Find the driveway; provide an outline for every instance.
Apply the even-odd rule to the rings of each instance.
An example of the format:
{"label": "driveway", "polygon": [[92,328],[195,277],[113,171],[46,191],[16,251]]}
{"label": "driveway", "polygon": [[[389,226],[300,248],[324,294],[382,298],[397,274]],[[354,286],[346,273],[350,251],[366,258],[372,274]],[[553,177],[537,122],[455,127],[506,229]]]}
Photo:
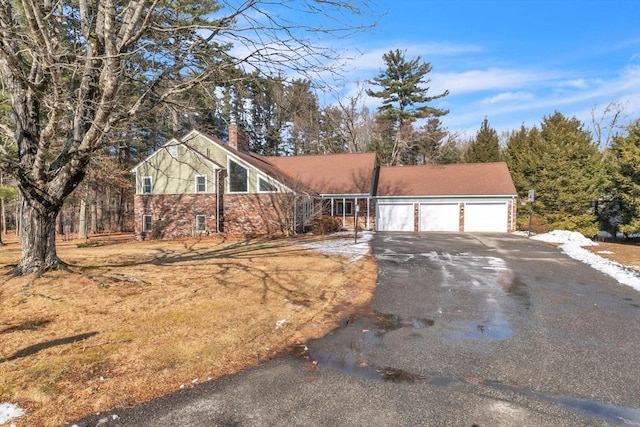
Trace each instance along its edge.
{"label": "driveway", "polygon": [[370,307],[344,321],[342,326],[325,337],[294,349],[291,354],[232,376],[209,382],[130,409],[95,416],[75,423],[79,426],[224,426],[326,425],[331,426],[398,426],[421,425],[481,426],[640,425],[640,293],[566,256],[551,245],[508,235],[377,233],[372,244],[379,266],[378,284]]}

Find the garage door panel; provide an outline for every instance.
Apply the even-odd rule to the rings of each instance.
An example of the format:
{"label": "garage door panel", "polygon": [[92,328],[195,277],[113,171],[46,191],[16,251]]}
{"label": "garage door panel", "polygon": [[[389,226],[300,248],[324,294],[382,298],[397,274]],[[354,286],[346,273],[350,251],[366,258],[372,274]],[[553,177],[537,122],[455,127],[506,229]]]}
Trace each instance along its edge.
{"label": "garage door panel", "polygon": [[378,210],[377,227],[379,231],[414,231],[414,209],[413,204],[378,204]]}
{"label": "garage door panel", "polygon": [[465,204],[464,223],[464,232],[507,232],[508,222],[508,207],[507,203],[490,203],[469,203]]}
{"label": "garage door panel", "polygon": [[443,203],[441,204],[420,204],[420,231],[459,231],[459,203]]}

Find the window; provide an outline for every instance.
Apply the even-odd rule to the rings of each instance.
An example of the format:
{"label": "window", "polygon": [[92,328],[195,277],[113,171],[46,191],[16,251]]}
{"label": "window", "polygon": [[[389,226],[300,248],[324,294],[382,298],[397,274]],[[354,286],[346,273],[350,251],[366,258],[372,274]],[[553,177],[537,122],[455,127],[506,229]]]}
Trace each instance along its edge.
{"label": "window", "polygon": [[206,216],[204,215],[196,215],[196,222],[195,229],[196,227],[196,232],[204,232],[207,230],[206,221]]}
{"label": "window", "polygon": [[235,162],[230,160],[229,163],[229,192],[248,192],[248,171],[246,168]]}
{"label": "window", "polygon": [[336,208],[336,215],[353,215],[353,202],[351,201],[337,201]]}
{"label": "window", "polygon": [[204,175],[198,175],[196,176],[195,177],[195,192],[198,193],[205,193],[207,190],[207,183],[206,176]]}
{"label": "window", "polygon": [[149,176],[146,176],[142,177],[142,193],[145,194],[151,194],[152,192],[152,178]]}
{"label": "window", "polygon": [[150,215],[143,215],[142,218],[142,230],[143,232],[147,232],[151,231],[152,227],[152,216]]}
{"label": "window", "polygon": [[173,145],[169,147],[169,153],[171,157],[176,158],[178,155],[178,147],[175,145]]}
{"label": "window", "polygon": [[258,181],[259,192],[277,192],[277,188],[275,185],[260,177],[259,176]]}

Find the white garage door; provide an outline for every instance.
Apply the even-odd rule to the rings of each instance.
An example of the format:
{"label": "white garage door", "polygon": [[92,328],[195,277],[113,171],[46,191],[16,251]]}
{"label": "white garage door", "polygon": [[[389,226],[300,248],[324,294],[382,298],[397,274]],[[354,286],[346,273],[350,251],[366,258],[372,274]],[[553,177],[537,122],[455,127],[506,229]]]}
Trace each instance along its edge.
{"label": "white garage door", "polygon": [[414,231],[414,208],[413,204],[378,204],[377,230],[381,231]]}
{"label": "white garage door", "polygon": [[448,203],[446,204],[420,204],[420,231],[459,231],[459,203]]}
{"label": "white garage door", "polygon": [[464,215],[464,232],[507,232],[508,226],[508,208],[507,203],[502,202],[496,203],[483,203],[466,203]]}

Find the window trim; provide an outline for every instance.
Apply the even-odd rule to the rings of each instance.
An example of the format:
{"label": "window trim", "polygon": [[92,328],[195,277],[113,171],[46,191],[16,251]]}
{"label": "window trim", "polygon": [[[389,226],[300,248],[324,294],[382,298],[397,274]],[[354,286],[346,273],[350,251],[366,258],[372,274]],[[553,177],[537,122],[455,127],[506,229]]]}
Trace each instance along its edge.
{"label": "window trim", "polygon": [[[229,193],[233,193],[240,194],[249,193],[250,183],[250,169],[239,162],[229,158],[228,161],[227,188]],[[243,191],[235,191],[231,189],[231,173],[232,171],[231,166],[231,162],[243,168],[246,172],[246,189]]]}
{"label": "window trim", "polygon": [[[142,232],[148,232],[152,231],[152,226],[153,222],[152,215],[151,215],[146,214],[142,215]],[[147,225],[147,217],[148,219],[148,228]]]}
{"label": "window trim", "polygon": [[[206,232],[207,230],[206,215],[202,214],[199,214],[195,215],[195,232],[198,233]],[[199,218],[202,218],[202,224],[203,228],[199,230]]]}
{"label": "window trim", "polygon": [[341,215],[350,216],[354,214],[353,207],[353,201],[351,200],[340,200],[336,201],[336,208],[335,206],[336,214],[334,215]]}
{"label": "window trim", "polygon": [[[268,180],[259,175],[258,176],[257,188],[259,193],[275,193],[279,192],[278,187],[274,184]],[[263,182],[269,186],[273,187],[273,190],[261,190],[260,185],[261,182]]]}
{"label": "window trim", "polygon": [[[194,192],[199,194],[202,193],[207,193],[207,175],[199,174],[194,176],[194,183],[195,189],[194,187]],[[204,178],[204,183],[203,181],[204,186],[204,190],[203,191],[199,191],[199,187],[198,180],[200,178]]]}
{"label": "window trim", "polygon": [[[153,192],[153,180],[152,176],[142,176],[141,179],[141,194],[152,194]],[[149,184],[149,191],[145,191],[146,187],[145,184],[145,180],[147,180],[148,178]]]}

